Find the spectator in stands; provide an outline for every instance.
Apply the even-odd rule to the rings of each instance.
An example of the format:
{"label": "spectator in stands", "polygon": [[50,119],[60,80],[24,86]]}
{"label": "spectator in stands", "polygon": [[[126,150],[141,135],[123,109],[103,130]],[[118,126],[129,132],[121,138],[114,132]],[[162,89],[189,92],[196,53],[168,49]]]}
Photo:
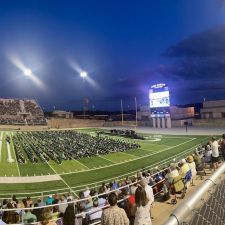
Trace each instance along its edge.
{"label": "spectator in stands", "polygon": [[49,195],[46,201],[46,205],[51,205],[53,203],[54,199],[52,195]]}
{"label": "spectator in stands", "polygon": [[102,210],[98,205],[98,201],[96,198],[93,202],[93,208],[90,210],[88,212],[89,219],[87,220],[92,223],[93,223],[100,220],[102,216]]}
{"label": "spectator in stands", "polygon": [[196,166],[196,171],[203,171],[204,170],[204,166],[202,160],[199,155],[196,149],[195,151],[192,156],[193,156]]}
{"label": "spectator in stands", "polygon": [[72,203],[68,203],[68,205],[65,212],[63,216],[63,225],[74,225],[75,221],[75,211],[74,204]]}
{"label": "spectator in stands", "polygon": [[41,218],[42,214],[42,210],[44,209],[40,208],[35,208],[39,206],[38,203],[35,203],[34,206],[35,207],[32,212],[36,217],[37,219],[37,221],[41,221],[42,217]]}
{"label": "spectator in stands", "polygon": [[[19,222],[19,216],[17,212],[15,211],[4,211],[3,215],[2,216],[2,220],[7,224],[15,224]],[[7,204],[7,209],[12,209],[14,208],[12,204],[10,203]]]}
{"label": "spectator in stands", "polygon": [[187,173],[190,169],[188,164],[187,163],[185,159],[182,159],[180,162],[180,171],[179,172],[183,179],[184,177],[185,179],[185,177]]}
{"label": "spectator in stands", "polygon": [[144,187],[140,186],[139,186],[136,191],[135,194],[135,207],[134,212],[135,210],[135,216],[134,225],[151,225],[150,211],[151,203],[147,197],[147,195]]}
{"label": "spectator in stands", "polygon": [[221,146],[221,150],[222,156],[225,162],[225,134],[223,134],[222,137]]}
{"label": "spectator in stands", "polygon": [[117,195],[114,193],[110,193],[108,197],[108,202],[110,205],[110,207],[104,210],[102,216],[101,224],[104,225],[129,225],[129,220],[124,210],[124,209],[119,208],[117,205]]}
{"label": "spectator in stands", "polygon": [[152,187],[148,185],[148,182],[146,178],[143,178],[140,183],[143,188],[145,189],[147,198],[152,206],[153,203],[154,201],[154,196]]}
{"label": "spectator in stands", "polygon": [[[67,204],[62,204],[64,205],[59,205],[59,212],[63,214],[65,213],[67,206]],[[64,195],[62,195],[59,201],[59,203],[67,203],[67,201]]]}
{"label": "spectator in stands", "polygon": [[99,189],[98,206],[99,204],[100,207],[105,206],[107,201],[106,200],[106,196],[104,190],[105,189],[101,186]]}
{"label": "spectator in stands", "polygon": [[[58,217],[59,218],[60,213],[59,210],[59,206],[53,206],[52,211],[52,217],[55,221]],[[53,204],[58,204],[59,202],[59,200],[58,199],[54,199],[52,204],[55,205]]]}
{"label": "spectator in stands", "polygon": [[175,163],[171,163],[169,170],[168,170],[166,175],[165,177],[169,184],[170,186],[173,182],[173,180],[174,178],[179,176],[179,172],[178,171]]}
{"label": "spectator in stands", "polygon": [[218,167],[219,157],[219,149],[218,149],[219,147],[218,142],[214,136],[212,139],[211,150],[212,148],[212,158],[213,168],[215,171]]}
{"label": "spectator in stands", "polygon": [[[148,182],[146,178],[143,178],[140,183],[141,185],[145,190],[147,198],[149,201],[150,205],[153,205],[154,201],[154,195],[152,187],[149,185],[148,186]],[[153,218],[153,216],[151,215],[152,220]],[[151,214],[151,212],[149,213]]]}
{"label": "spectator in stands", "polygon": [[132,185],[130,187],[130,195],[135,195],[135,192],[137,188],[137,182],[136,184],[137,181],[135,177],[133,177],[132,180]]}
{"label": "spectator in stands", "polygon": [[2,209],[6,209],[7,208],[8,200],[6,199],[4,199],[2,205]]}
{"label": "spectator in stands", "polygon": [[196,169],[196,165],[194,161],[193,156],[189,155],[187,158],[187,162],[189,166],[190,170],[191,168],[192,180],[192,185],[194,185],[194,178],[195,178],[197,173]]}
{"label": "spectator in stands", "polygon": [[209,141],[206,146],[205,156],[204,159],[204,163],[211,163],[212,161],[212,155],[211,144]]}
{"label": "spectator in stands", "polygon": [[93,202],[91,197],[89,196],[88,200],[86,202],[85,207],[85,211],[86,211],[90,210],[93,206]]}
{"label": "spectator in stands", "polygon": [[30,210],[25,210],[25,213],[22,217],[22,219],[23,223],[28,224],[29,223],[33,223],[37,221],[37,219],[36,215],[32,214]]}
{"label": "spectator in stands", "polygon": [[57,224],[53,221],[51,221],[52,219],[52,212],[50,208],[44,208],[42,214],[42,219],[40,223],[40,225],[55,225]]}

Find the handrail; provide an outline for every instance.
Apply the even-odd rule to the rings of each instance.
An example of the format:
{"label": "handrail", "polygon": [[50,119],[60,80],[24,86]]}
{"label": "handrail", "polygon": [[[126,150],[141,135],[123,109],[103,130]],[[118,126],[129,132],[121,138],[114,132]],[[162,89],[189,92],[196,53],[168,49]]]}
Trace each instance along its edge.
{"label": "handrail", "polygon": [[216,184],[216,182],[221,175],[225,172],[225,163],[223,163],[221,167],[216,171],[214,173],[210,178],[206,179],[194,193],[185,200],[182,204],[178,206],[170,216],[169,219],[162,225],[178,225],[182,224],[183,221],[184,223],[185,218],[187,218],[196,207],[196,206],[200,201],[205,194]]}

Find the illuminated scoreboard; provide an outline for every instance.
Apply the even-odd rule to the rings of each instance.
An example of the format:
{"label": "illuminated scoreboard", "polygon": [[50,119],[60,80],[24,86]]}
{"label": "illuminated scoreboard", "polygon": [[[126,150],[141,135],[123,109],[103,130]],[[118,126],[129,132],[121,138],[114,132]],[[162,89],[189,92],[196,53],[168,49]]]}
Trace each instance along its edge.
{"label": "illuminated scoreboard", "polygon": [[149,94],[150,108],[161,108],[170,107],[170,96],[168,87],[164,84],[157,84],[150,87]]}

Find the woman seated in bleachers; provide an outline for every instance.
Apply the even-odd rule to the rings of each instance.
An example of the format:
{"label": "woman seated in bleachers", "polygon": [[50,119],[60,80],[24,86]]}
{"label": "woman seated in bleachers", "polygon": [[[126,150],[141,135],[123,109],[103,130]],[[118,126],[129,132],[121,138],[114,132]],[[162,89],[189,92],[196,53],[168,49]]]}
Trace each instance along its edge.
{"label": "woman seated in bleachers", "polygon": [[170,167],[167,171],[167,173],[165,177],[169,184],[170,186],[173,182],[173,179],[178,176],[179,176],[179,172],[178,171],[175,163],[171,163]]}

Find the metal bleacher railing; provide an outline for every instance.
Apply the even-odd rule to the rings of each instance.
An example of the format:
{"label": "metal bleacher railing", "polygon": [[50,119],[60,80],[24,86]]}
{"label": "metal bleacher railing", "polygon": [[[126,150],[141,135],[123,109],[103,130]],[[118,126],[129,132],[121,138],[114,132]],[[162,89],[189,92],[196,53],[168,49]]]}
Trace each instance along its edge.
{"label": "metal bleacher railing", "polygon": [[225,168],[225,163],[223,163],[221,167],[217,170],[214,173],[210,178],[206,179],[196,191],[190,196],[173,212],[169,218],[164,224],[165,225],[208,225],[225,225],[225,182],[224,178]]}

